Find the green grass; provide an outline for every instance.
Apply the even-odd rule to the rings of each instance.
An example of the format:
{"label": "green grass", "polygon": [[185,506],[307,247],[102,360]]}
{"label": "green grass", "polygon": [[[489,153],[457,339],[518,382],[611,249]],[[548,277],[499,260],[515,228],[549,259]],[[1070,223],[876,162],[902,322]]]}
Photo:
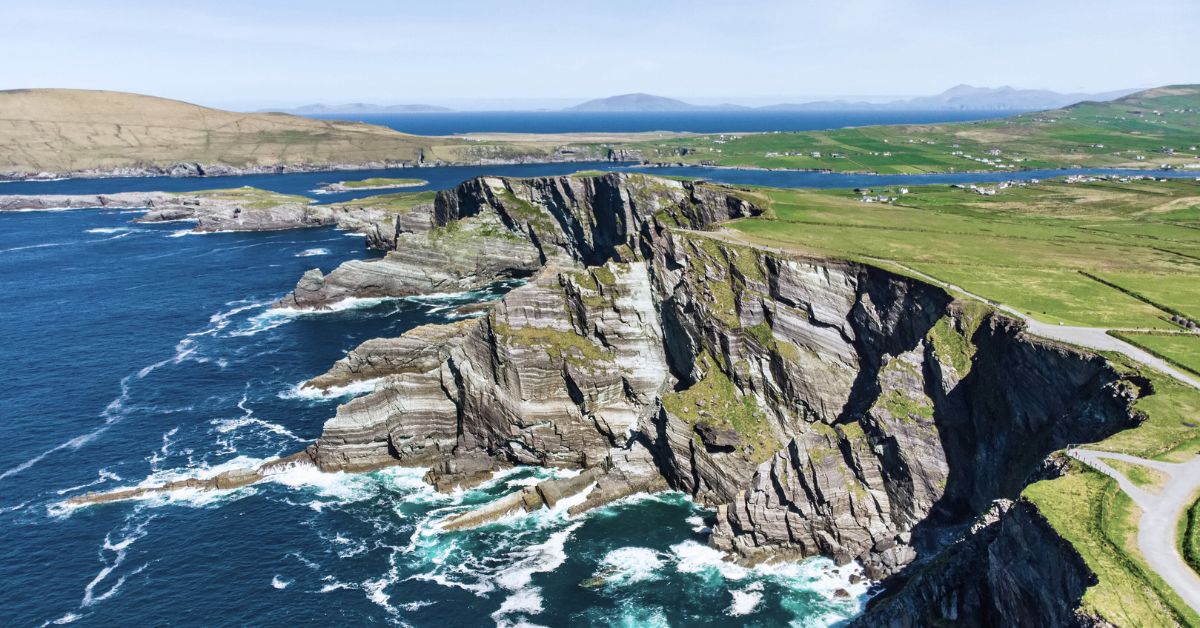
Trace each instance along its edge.
{"label": "green grass", "polygon": [[420,192],[405,192],[376,195],[333,204],[333,207],[361,207],[399,213],[406,212],[419,205],[429,204],[433,203],[437,195],[437,191],[422,191]]}
{"label": "green grass", "polygon": [[1136,529],[1139,511],[1130,498],[1108,477],[1073,463],[1070,470],[1061,477],[1032,484],[1024,490],[1023,497],[1033,503],[1056,531],[1070,542],[1098,577],[1098,582],[1086,590],[1082,601],[1082,610],[1123,626],[1154,626],[1197,625],[1200,619],[1146,564],[1136,545]]}
{"label": "green grass", "polygon": [[[1023,114],[997,120],[945,124],[877,126],[794,133],[749,133],[693,136],[637,142],[624,146],[641,151],[649,161],[765,168],[814,169],[844,172],[912,173],[964,171],[1011,171],[1016,169],[1077,166],[1155,168],[1163,164],[1179,166],[1197,162],[1197,151],[1191,149],[1200,143],[1200,118],[1194,112],[1200,105],[1200,87],[1189,86],[1172,90],[1152,90],[1107,103],[1085,103],[1053,111]],[[1164,154],[1163,147],[1174,149],[1173,155]]]}
{"label": "green grass", "polygon": [[1134,404],[1134,410],[1144,415],[1146,420],[1133,429],[1121,431],[1089,447],[1171,462],[1190,461],[1200,449],[1200,391],[1171,377],[1133,363],[1122,354],[1104,353],[1104,357],[1118,370],[1146,378],[1154,393],[1140,397]]}
{"label": "green grass", "polygon": [[1114,332],[1115,336],[1139,347],[1159,357],[1184,370],[1200,376],[1200,334],[1187,332],[1173,333],[1148,333]]}
{"label": "green grass", "polygon": [[308,205],[314,201],[304,196],[283,194],[248,186],[238,188],[220,189],[176,193],[177,196],[196,196],[213,199],[236,202],[246,209],[266,209],[285,204],[293,204]]}
{"label": "green grass", "polygon": [[1167,475],[1159,471],[1143,465],[1107,458],[1104,462],[1139,487],[1155,492],[1159,491],[1169,480]]}
{"label": "green grass", "polygon": [[493,331],[508,342],[521,346],[542,347],[550,357],[557,357],[576,365],[585,366],[590,363],[611,361],[614,357],[611,351],[572,331],[562,331],[546,328],[524,327],[513,327],[498,321],[493,324]]}
{"label": "green grass", "polygon": [[370,188],[393,187],[413,187],[426,185],[430,182],[422,179],[412,178],[377,178],[379,177],[360,180],[338,182],[341,186],[349,189]]}
{"label": "green grass", "polygon": [[1200,282],[1188,280],[1200,273],[1200,251],[1194,259],[1182,254],[1200,247],[1200,219],[1162,220],[1163,212],[1200,200],[1200,183],[1190,180],[1075,183],[1054,180],[1001,190],[994,197],[944,185],[912,187],[902,196],[896,188],[879,188],[872,193],[898,196],[896,204],[863,203],[849,190],[756,190],[769,198],[774,217],[746,219],[729,224],[753,243],[813,254],[882,264],[888,259],[994,301],[1005,303],[1045,322],[1111,328],[1174,330],[1171,313],[1200,311]]}
{"label": "green grass", "polygon": [[1200,574],[1200,501],[1196,501],[1188,510],[1181,524],[1182,534],[1179,535],[1182,547],[1182,554],[1186,562],[1196,571]]}
{"label": "green grass", "polygon": [[[749,460],[755,464],[763,462],[777,451],[781,446],[771,430],[768,417],[758,406],[754,398],[748,395],[739,395],[736,385],[719,367],[714,359],[706,353],[697,358],[705,374],[703,378],[684,390],[671,392],[662,397],[663,407],[673,415],[693,425],[704,420],[719,428],[731,428],[739,435],[743,444],[750,446]],[[702,411],[708,416],[701,416]]]}

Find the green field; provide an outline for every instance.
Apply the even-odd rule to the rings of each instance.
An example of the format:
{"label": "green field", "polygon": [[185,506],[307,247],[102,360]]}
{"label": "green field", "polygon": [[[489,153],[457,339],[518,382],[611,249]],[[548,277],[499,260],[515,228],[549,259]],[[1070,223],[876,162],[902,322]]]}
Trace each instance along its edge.
{"label": "green field", "polygon": [[1200,334],[1192,333],[1165,334],[1117,332],[1116,336],[1148,351],[1170,362],[1174,365],[1200,376]]}
{"label": "green field", "polygon": [[351,181],[342,181],[338,184],[345,188],[352,189],[371,188],[394,187],[413,187],[427,185],[428,181],[422,179],[412,178],[385,178],[377,177]]}
{"label": "green field", "polygon": [[1180,526],[1181,552],[1188,564],[1200,574],[1200,500],[1188,509]]}
{"label": "green field", "polygon": [[847,172],[911,173],[963,171],[995,171],[1070,166],[1147,168],[1165,165],[1180,166],[1199,163],[1200,127],[1200,86],[1176,86],[1149,90],[1106,103],[1083,103],[1059,110],[1023,114],[999,120],[951,124],[882,126],[790,133],[708,135],[632,143],[625,147],[640,150],[649,161],[765,168],[814,169]]}
{"label": "green field", "polygon": [[421,191],[419,192],[404,192],[376,195],[332,204],[332,207],[339,208],[349,207],[374,209],[382,211],[399,212],[406,212],[417,205],[433,203],[437,195],[437,191]]}
{"label": "green field", "polygon": [[177,193],[176,196],[196,196],[213,199],[237,202],[247,209],[267,209],[284,204],[293,204],[308,205],[314,201],[304,196],[284,194],[248,186],[238,188],[205,190],[201,191]]}
{"label": "green field", "polygon": [[869,194],[897,199],[890,203],[865,203],[849,190],[756,190],[767,198],[773,219],[747,219],[730,224],[748,240],[762,245],[878,263],[888,259],[994,301],[1013,306],[1044,322],[1110,328],[1180,330],[1170,319],[1173,312],[1200,312],[1200,282],[1190,280],[1200,272],[1200,259],[1178,253],[1200,248],[1200,217],[1187,212],[1200,205],[1200,183],[1192,180],[1145,180],[1072,183],[1060,179],[997,190],[996,195],[982,195],[970,189],[945,185],[912,187],[903,195],[898,187],[876,188]]}
{"label": "green field", "polygon": [[1098,583],[1088,588],[1082,600],[1082,611],[1096,614],[1119,626],[1173,626],[1199,624],[1200,618],[1146,564],[1136,546],[1136,534],[1139,511],[1130,498],[1107,476],[1072,463],[1072,469],[1061,478],[1034,483],[1025,489],[1023,497],[1035,504],[1055,530],[1070,542],[1098,577]]}

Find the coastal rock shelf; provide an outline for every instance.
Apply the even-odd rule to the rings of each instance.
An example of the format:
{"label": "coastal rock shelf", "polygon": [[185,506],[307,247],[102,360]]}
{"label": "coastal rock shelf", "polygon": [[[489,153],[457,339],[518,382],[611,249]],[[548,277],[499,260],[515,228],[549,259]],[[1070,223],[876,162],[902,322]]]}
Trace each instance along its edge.
{"label": "coastal rock shelf", "polygon": [[324,390],[372,380],[374,391],[343,404],[301,459],[328,471],[362,471],[397,464],[431,468],[425,479],[441,489],[474,485],[514,463],[579,470],[581,479],[540,483],[442,524],[454,529],[572,499],[570,512],[580,512],[636,492],[675,488],[718,510],[711,543],[751,561],[827,554],[840,563],[856,560],[888,587],[856,622],[860,625],[916,626],[972,616],[1004,623],[1055,625],[1073,622],[1082,591],[1095,576],[1027,501],[1011,502],[1030,481],[1057,473],[1046,457],[1071,442],[1095,441],[1139,423],[1131,404],[1149,388],[1120,374],[1102,358],[1025,335],[1021,324],[978,303],[957,301],[940,288],[863,264],[792,256],[730,243],[703,231],[714,224],[770,211],[756,191],[628,174],[529,179],[477,178],[400,212],[349,218],[388,254],[378,260],[348,262],[328,274],[310,270],[279,305],[316,310],[352,297],[396,297],[477,289],[506,278],[525,280],[478,317],[365,342],[306,386]]}

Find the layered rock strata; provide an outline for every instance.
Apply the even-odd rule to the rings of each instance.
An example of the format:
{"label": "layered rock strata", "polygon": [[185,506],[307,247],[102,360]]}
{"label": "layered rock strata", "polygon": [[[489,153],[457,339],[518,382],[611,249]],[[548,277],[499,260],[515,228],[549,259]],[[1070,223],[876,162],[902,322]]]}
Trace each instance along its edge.
{"label": "layered rock strata", "polygon": [[[937,287],[862,264],[796,257],[731,243],[699,229],[767,210],[756,192],[622,174],[521,180],[481,178],[440,194],[434,202],[395,219],[394,250],[380,261],[348,263],[328,275],[308,274],[283,304],[316,309],[350,296],[400,296],[480,287],[501,278],[527,278],[480,318],[414,329],[400,338],[367,341],[311,384],[318,389],[377,379],[373,392],[341,405],[307,455],[324,470],[366,470],[392,464],[430,466],[429,480],[441,488],[472,485],[513,463],[577,469],[586,480],[525,490],[445,525],[459,528],[575,495],[577,511],[639,491],[671,487],[718,509],[712,542],[749,560],[820,555],[861,562],[872,577],[895,585],[859,622],[900,626],[967,620],[978,623],[1063,624],[1092,573],[1028,502],[1008,506],[1049,454],[1071,442],[1095,441],[1138,423],[1131,404],[1147,388],[1128,380],[1099,357],[1029,337],[1018,323],[979,304],[956,301]],[[1023,571],[1005,566],[1021,559]]]}

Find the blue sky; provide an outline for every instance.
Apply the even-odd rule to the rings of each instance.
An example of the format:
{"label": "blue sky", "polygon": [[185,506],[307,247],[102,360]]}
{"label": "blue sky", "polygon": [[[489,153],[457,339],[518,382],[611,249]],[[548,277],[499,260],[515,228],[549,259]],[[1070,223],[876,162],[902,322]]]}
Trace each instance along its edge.
{"label": "blue sky", "polygon": [[730,101],[750,104],[831,97],[925,95],[962,83],[1090,91],[1200,81],[1200,3],[1196,0],[1007,0],[1002,2],[909,0],[832,0],[823,2],[760,0],[713,2],[703,0],[507,1],[434,0],[423,2],[341,1],[180,2],[4,0],[0,13],[1,88],[70,87],[133,91],[240,109],[322,102],[434,103],[463,108],[564,105],[587,98],[642,91],[702,102]]}

